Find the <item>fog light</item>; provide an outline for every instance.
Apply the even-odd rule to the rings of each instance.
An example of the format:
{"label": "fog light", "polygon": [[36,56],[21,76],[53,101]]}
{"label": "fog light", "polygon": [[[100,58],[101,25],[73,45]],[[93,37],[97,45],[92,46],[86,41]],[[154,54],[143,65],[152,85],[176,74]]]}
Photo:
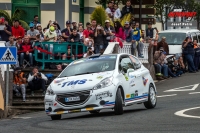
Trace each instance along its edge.
{"label": "fog light", "polygon": [[106,102],[103,100],[101,100],[99,104],[101,105],[105,105]]}

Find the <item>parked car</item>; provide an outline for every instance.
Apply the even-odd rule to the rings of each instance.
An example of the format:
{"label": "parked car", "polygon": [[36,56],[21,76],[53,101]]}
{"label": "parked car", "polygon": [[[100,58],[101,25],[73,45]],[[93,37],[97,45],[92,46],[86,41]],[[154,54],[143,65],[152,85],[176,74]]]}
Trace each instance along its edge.
{"label": "parked car", "polygon": [[193,39],[191,40],[197,40],[198,43],[200,43],[200,31],[197,29],[171,29],[169,30],[160,31],[159,34],[159,41],[161,41],[162,37],[166,37],[166,41],[169,47],[169,54],[182,54],[182,44],[186,37],[189,36]]}
{"label": "parked car", "polygon": [[156,87],[148,69],[144,67],[142,63],[135,56],[128,54],[108,54],[104,55],[94,55],[87,58],[83,58],[75,61],[68,65],[55,80],[51,83],[47,89],[44,101],[45,105],[46,114],[51,117],[52,120],[56,120],[61,119],[61,115],[66,113],[70,113],[88,111],[91,113],[99,113],[103,109],[114,109],[114,113],[117,115],[123,114],[123,107],[138,103],[144,103],[144,105],[147,109],[154,108],[157,102],[156,95],[157,94]]}

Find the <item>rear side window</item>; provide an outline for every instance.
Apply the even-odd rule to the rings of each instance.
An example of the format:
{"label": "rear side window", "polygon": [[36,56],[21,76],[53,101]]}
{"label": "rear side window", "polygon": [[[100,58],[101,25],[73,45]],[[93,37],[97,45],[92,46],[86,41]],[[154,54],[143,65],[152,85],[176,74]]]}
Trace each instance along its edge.
{"label": "rear side window", "polygon": [[186,37],[186,33],[177,33],[171,32],[173,33],[166,32],[168,33],[160,33],[159,36],[159,41],[161,41],[162,37],[166,37],[166,41],[168,44],[169,45],[182,45],[182,43]]}

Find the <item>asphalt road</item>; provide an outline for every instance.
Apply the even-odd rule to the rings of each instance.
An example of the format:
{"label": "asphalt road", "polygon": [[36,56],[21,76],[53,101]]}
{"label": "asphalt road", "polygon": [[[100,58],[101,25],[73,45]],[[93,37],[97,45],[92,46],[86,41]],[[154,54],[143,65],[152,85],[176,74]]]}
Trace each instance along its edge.
{"label": "asphalt road", "polygon": [[131,133],[135,132],[140,133],[148,132],[159,133],[163,132],[178,133],[200,133],[200,92],[200,87],[199,82],[200,73],[192,74],[187,73],[181,77],[168,80],[156,83],[157,88],[158,92],[158,100],[157,105],[155,109],[147,110],[142,104],[130,106],[124,109],[124,114],[119,116],[115,115],[112,110],[104,110],[99,114],[95,115],[87,112],[63,115],[61,120],[55,121],[51,121],[50,117],[46,116],[45,112],[40,112],[28,114],[21,115],[11,120],[7,119],[3,120],[0,120],[0,133],[66,133],[99,133],[97,132],[105,133],[109,132],[110,133]]}

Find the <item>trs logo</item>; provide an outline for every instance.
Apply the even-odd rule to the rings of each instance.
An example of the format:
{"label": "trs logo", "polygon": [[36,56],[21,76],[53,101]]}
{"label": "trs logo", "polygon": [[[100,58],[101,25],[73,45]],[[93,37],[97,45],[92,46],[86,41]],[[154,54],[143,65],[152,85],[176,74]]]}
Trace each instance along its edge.
{"label": "trs logo", "polygon": [[85,79],[81,80],[72,81],[64,82],[62,86],[63,87],[67,86],[65,85],[69,86],[79,84],[85,84],[87,80],[88,79]]}

